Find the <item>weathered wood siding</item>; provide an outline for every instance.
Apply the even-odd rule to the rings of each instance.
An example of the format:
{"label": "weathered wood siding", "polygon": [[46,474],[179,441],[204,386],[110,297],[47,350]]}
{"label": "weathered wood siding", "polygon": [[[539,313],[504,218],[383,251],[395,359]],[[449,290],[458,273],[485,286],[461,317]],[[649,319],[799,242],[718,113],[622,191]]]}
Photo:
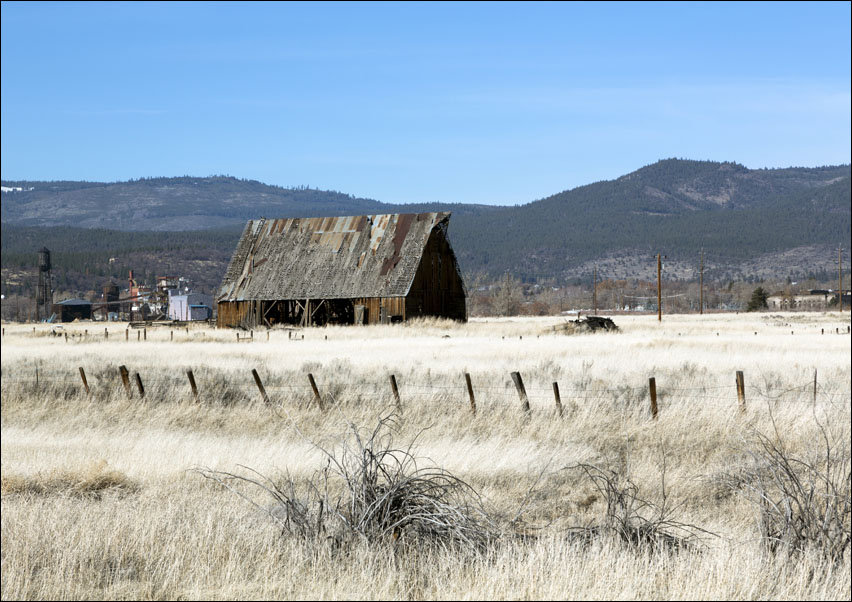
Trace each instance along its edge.
{"label": "weathered wood siding", "polygon": [[449,242],[440,230],[435,230],[429,238],[406,301],[405,316],[409,319],[420,316],[434,316],[466,321],[467,317],[466,302],[466,293]]}
{"label": "weathered wood siding", "polygon": [[248,316],[250,309],[250,302],[244,301],[224,301],[217,304],[217,326],[222,327],[235,327],[240,325]]}
{"label": "weathered wood siding", "polygon": [[363,305],[367,308],[365,317],[368,324],[376,324],[381,322],[382,307],[384,309],[387,322],[396,321],[404,321],[406,318],[405,312],[406,302],[404,297],[377,297],[373,298],[358,298],[353,300],[354,304],[359,305]]}

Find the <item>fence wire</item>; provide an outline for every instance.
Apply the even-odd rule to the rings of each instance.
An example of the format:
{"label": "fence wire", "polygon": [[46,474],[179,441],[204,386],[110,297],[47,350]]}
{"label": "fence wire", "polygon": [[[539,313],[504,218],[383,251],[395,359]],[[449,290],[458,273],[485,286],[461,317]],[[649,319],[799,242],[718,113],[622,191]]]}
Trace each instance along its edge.
{"label": "fence wire", "polygon": [[[852,393],[849,382],[810,381],[780,389],[759,384],[746,385],[743,399],[734,385],[666,386],[664,382],[656,382],[656,400],[658,404],[673,404],[687,402],[703,402],[729,405],[795,402],[825,402],[833,404],[852,402]],[[136,381],[137,373],[144,386],[144,400],[152,402],[164,402],[191,395],[189,380],[186,375],[145,374],[133,371],[128,372],[129,382],[125,384],[116,368],[86,371],[89,390],[96,397],[127,394],[132,398],[139,398],[142,394]],[[80,372],[56,371],[39,369],[28,376],[2,377],[3,395],[28,394],[54,394],[66,398],[70,395],[86,395]],[[648,384],[614,387],[584,386],[558,387],[561,403],[578,405],[611,403],[627,405],[648,402],[651,396]],[[325,382],[319,374],[316,382],[322,401],[360,402],[367,401],[390,403],[395,399],[389,380],[378,382],[351,378]],[[200,400],[213,402],[238,396],[248,401],[261,399],[261,393],[250,373],[240,382],[233,373],[211,374],[202,372],[194,375]],[[464,378],[460,377],[458,383],[397,382],[401,404],[434,402],[468,404],[469,394]],[[510,379],[501,384],[490,381],[484,384],[476,384],[476,375],[471,375],[476,406],[510,406],[523,401],[523,397]],[[280,382],[280,375],[267,376],[268,384],[261,383],[271,403],[314,400],[314,391],[306,376],[303,382]],[[544,386],[539,380],[525,387],[525,396],[530,405],[537,408],[551,406],[556,400],[552,386]]]}

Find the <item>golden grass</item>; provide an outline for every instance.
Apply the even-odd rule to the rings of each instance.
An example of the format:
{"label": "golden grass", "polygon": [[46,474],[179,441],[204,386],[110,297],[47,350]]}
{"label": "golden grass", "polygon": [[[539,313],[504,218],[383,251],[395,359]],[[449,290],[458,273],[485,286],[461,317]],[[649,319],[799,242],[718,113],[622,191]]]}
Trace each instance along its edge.
{"label": "golden grass", "polygon": [[[756,510],[746,490],[730,486],[753,465],[754,433],[778,436],[793,456],[820,459],[823,433],[838,443],[850,438],[850,338],[834,333],[849,323],[838,313],[675,316],[615,317],[622,333],[571,336],[542,334],[559,319],[482,320],[463,325],[433,321],[399,327],[305,329],[305,341],[288,339],[286,331],[255,332],[255,343],[237,343],[232,331],[192,329],[188,332],[149,328],[147,342],[125,341],[120,326],[103,339],[103,325],[73,324],[65,329],[90,332],[88,341],[73,342],[44,334],[50,326],[7,325],[2,344],[2,599],[246,598],[545,599],[570,598],[627,599],[850,599],[850,554],[836,566],[811,553],[789,562],[761,546]],[[266,515],[190,470],[196,467],[239,472],[242,464],[277,479],[285,473],[302,483],[323,465],[312,441],[334,450],[350,423],[369,428],[393,405],[387,374],[397,375],[403,401],[403,420],[396,438],[403,444],[416,440],[416,454],[472,484],[494,516],[512,518],[523,504],[523,529],[530,537],[505,542],[478,556],[436,546],[413,550],[381,545],[357,545],[343,553],[283,537]],[[712,532],[694,552],[631,550],[605,537],[585,546],[568,536],[571,528],[601,523],[606,501],[576,466],[584,463],[618,470],[637,485],[644,498],[677,506],[676,518]],[[115,368],[121,363],[142,374],[146,399],[127,399]],[[532,414],[524,416],[508,372],[521,371],[532,401]],[[647,377],[657,377],[660,419],[648,417]],[[734,371],[746,373],[747,412],[738,413]],[[330,410],[321,415],[306,381],[312,371]],[[260,371],[274,404],[263,405],[250,374],[252,367]],[[470,371],[477,396],[477,415],[471,416],[462,374]],[[565,413],[561,421],[555,414],[550,383],[559,381]],[[184,372],[193,368],[202,400],[193,402]],[[83,393],[76,367],[85,366],[93,395]],[[812,385],[815,369],[819,380],[816,404]]]}
{"label": "golden grass", "polygon": [[79,470],[65,469],[54,469],[29,475],[4,475],[0,484],[0,490],[3,496],[18,494],[28,494],[45,496],[56,495],[87,496],[98,496],[107,491],[127,493],[136,491],[139,486],[120,472],[109,469],[106,460],[101,460],[90,464]]}

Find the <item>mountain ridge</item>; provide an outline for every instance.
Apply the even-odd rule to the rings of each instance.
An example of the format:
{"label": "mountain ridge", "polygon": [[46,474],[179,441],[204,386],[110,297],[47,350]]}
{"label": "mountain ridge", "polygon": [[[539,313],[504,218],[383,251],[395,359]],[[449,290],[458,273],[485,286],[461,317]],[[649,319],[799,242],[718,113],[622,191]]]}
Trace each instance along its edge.
{"label": "mountain ridge", "polygon": [[[589,263],[604,258],[622,257],[626,273],[633,257],[661,252],[673,258],[693,257],[699,249],[730,259],[726,264],[744,263],[762,256],[788,256],[791,249],[815,249],[814,254],[850,238],[850,165],[750,170],[739,163],[663,159],[617,178],[580,186],[523,204],[506,206],[436,203],[396,204],[305,187],[285,188],[227,176],[160,178],[147,178],[119,183],[3,181],[3,187],[20,187],[20,192],[3,192],[2,219],[4,229],[19,227],[69,226],[127,231],[160,231],[170,240],[168,233],[208,230],[239,230],[247,220],[259,217],[302,217],[431,211],[452,211],[450,235],[463,270],[498,275],[508,271],[535,282],[588,270]],[[804,260],[795,269],[806,269],[809,260]],[[778,265],[779,273],[792,266]]]}

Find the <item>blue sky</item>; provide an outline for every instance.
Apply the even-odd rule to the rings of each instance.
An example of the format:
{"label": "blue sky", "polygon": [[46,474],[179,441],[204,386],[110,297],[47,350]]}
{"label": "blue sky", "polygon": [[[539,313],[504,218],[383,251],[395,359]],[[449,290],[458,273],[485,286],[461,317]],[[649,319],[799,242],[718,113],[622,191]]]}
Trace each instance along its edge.
{"label": "blue sky", "polygon": [[617,177],[666,157],[739,162],[751,168],[849,164],[852,141],[850,3],[368,3],[47,3],[3,1],[2,6],[2,88],[0,146],[3,179],[116,181],[139,177],[226,174],[283,186],[307,185],[390,202],[525,203],[584,184]]}

